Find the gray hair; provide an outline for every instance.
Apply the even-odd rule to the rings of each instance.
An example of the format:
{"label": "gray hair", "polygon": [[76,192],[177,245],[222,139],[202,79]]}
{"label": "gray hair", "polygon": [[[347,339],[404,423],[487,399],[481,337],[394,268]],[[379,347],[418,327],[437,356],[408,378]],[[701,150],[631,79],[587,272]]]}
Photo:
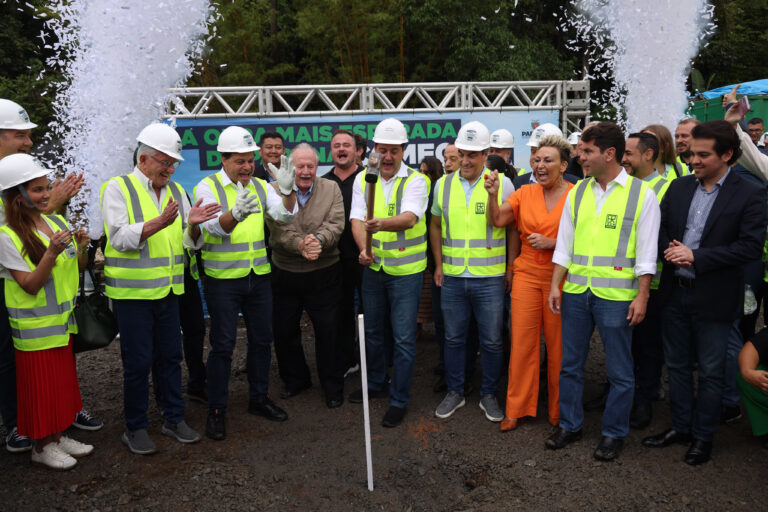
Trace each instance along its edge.
{"label": "gray hair", "polygon": [[157,154],[158,152],[157,150],[145,144],[140,142],[136,150],[135,155],[135,165],[137,165],[140,160],[141,156],[146,154],[147,156],[151,157]]}
{"label": "gray hair", "polygon": [[308,151],[312,152],[315,158],[316,165],[319,165],[319,155],[314,147],[307,143],[300,143],[292,149],[289,158],[290,162],[293,163],[293,156],[296,152],[301,150]]}

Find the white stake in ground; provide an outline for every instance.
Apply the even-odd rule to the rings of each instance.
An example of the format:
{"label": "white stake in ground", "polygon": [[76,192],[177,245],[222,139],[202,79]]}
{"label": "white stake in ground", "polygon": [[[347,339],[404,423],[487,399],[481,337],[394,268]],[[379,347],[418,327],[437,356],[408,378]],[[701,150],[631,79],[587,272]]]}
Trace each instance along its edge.
{"label": "white stake in ground", "polygon": [[368,490],[373,492],[372,452],[371,447],[370,419],[368,395],[367,374],[367,365],[365,347],[364,314],[358,314],[359,345],[360,361],[362,388],[365,436],[367,473]]}

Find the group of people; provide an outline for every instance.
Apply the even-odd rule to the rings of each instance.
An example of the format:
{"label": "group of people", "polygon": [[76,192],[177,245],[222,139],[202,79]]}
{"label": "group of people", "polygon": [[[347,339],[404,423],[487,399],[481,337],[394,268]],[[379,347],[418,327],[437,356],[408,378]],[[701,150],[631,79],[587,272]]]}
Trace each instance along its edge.
{"label": "group of people", "polygon": [[[312,376],[302,347],[301,316],[305,310],[313,325],[317,378],[328,409],[344,404],[344,377],[360,368],[355,339],[355,311],[364,312],[368,399],[389,398],[381,425],[396,428],[406,416],[414,373],[422,291],[429,291],[440,356],[437,391],[446,392],[434,415],[446,419],[467,403],[478,352],[482,371],[478,408],[505,433],[537,414],[542,337],[545,349],[547,420],[555,429],[544,445],[556,450],[582,438],[584,369],[595,326],[605,349],[606,379],[601,437],[593,455],[604,462],[618,457],[630,427],[644,428],[651,422],[651,402],[660,395],[662,364],[669,369],[671,428],[642,440],[649,448],[687,443],[686,463],[699,465],[710,459],[713,438],[724,412],[738,409],[740,385],[757,435],[768,434],[766,335],[754,334],[755,313],[744,311],[745,279],[754,302],[762,297],[763,268],[752,283],[746,269],[761,260],[765,241],[768,159],[741,128],[739,111],[729,108],[725,121],[682,120],[673,138],[665,127],[655,124],[627,136],[614,123],[595,122],[567,140],[555,125],[538,126],[529,141],[530,171],[511,166],[514,138],[507,130],[490,131],[479,121],[465,123],[440,160],[425,160],[416,171],[403,163],[408,134],[405,124],[391,117],[376,125],[368,168],[363,166],[367,142],[342,128],[331,136],[332,170],[318,177],[319,155],[310,144],[300,143],[287,154],[281,134],[266,131],[257,142],[244,127],[230,126],[218,135],[221,170],[202,179],[190,194],[171,178],[183,158],[180,135],[168,124],[152,123],[139,132],[132,171],[101,184],[100,203],[104,224],[104,285],[120,329],[125,425],[122,441],[133,454],[151,454],[157,449],[148,431],[149,377],[164,421],[160,432],[182,443],[196,443],[202,436],[186,423],[181,363],[188,367],[187,398],[208,404],[205,436],[225,440],[231,366],[240,314],[245,324],[249,413],[274,421],[287,421],[288,414],[268,397],[272,343],[283,387],[279,396],[286,400],[312,387]],[[11,441],[26,440],[36,464],[66,470],[94,448],[62,435],[82,408],[72,347],[79,270],[88,263],[89,238],[57,214],[83,183],[80,175],[48,188],[47,169],[29,154],[31,124],[22,106],[0,99],[0,185],[3,189],[0,267],[8,322],[2,334],[16,350],[2,351],[3,379],[14,378],[14,397],[3,384],[1,411]],[[204,325],[200,278],[210,318],[208,358],[203,358]],[[505,407],[497,401],[506,366],[508,370]],[[348,402],[363,402],[363,390],[350,392]],[[694,363],[698,374],[698,393],[693,390]]]}

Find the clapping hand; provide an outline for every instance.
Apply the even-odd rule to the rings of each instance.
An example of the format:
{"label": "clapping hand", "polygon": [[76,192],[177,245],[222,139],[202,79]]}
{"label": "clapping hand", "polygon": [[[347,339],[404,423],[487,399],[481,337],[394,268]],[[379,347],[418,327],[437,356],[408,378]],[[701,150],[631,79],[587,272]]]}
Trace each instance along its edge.
{"label": "clapping hand", "polygon": [[302,241],[300,247],[302,256],[306,259],[310,261],[314,261],[318,259],[322,251],[322,246],[319,240],[312,234],[308,234]]}
{"label": "clapping hand", "polygon": [[81,229],[73,233],[75,240],[79,250],[83,251],[87,248],[90,243],[90,237],[85,230]]}
{"label": "clapping hand", "polygon": [[187,220],[189,225],[193,226],[201,224],[215,217],[217,213],[221,210],[221,206],[218,203],[212,202],[202,206],[202,198],[200,198],[190,209]]}
{"label": "clapping hand", "polygon": [[295,179],[296,171],[295,167],[288,157],[284,155],[281,158],[280,168],[278,170],[273,164],[268,163],[269,168],[273,175],[275,175],[281,193],[286,196],[290,195],[295,188]]}
{"label": "clapping hand", "polygon": [[51,187],[49,203],[52,207],[52,210],[55,210],[68,201],[78,193],[85,181],[82,173],[78,175],[73,173],[71,173],[64,178],[64,180],[56,180]]}
{"label": "clapping hand", "polygon": [[66,230],[62,230],[54,233],[50,239],[50,243],[46,251],[51,253],[55,257],[59,255],[72,241],[72,235],[71,231]]}
{"label": "clapping hand", "polygon": [[166,206],[163,211],[159,217],[161,220],[161,224],[163,228],[171,225],[175,220],[178,215],[179,206],[177,201],[171,200]]}

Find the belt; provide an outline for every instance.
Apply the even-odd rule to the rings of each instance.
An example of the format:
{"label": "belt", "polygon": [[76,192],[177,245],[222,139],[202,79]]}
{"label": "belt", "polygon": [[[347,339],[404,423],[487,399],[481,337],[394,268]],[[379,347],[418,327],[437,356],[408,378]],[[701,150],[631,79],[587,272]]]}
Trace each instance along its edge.
{"label": "belt", "polygon": [[687,278],[683,277],[675,276],[674,281],[678,287],[685,288],[695,288],[695,279]]}

